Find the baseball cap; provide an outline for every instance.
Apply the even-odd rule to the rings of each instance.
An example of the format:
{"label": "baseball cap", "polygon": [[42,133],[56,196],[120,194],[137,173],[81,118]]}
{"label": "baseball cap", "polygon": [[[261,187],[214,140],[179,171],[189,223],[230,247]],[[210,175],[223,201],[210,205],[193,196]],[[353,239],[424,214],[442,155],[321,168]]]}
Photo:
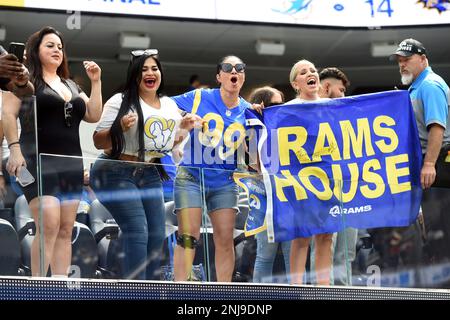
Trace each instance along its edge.
{"label": "baseball cap", "polygon": [[397,56],[401,56],[406,57],[412,56],[413,54],[417,54],[422,55],[426,54],[426,50],[422,43],[414,39],[410,38],[402,41],[399,45],[397,49],[389,58],[391,61],[396,60]]}

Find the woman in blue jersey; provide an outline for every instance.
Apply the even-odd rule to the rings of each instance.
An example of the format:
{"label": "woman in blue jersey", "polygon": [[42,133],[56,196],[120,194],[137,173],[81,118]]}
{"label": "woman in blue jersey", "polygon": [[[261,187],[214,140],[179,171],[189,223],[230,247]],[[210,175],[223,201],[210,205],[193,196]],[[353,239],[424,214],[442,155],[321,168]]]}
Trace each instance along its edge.
{"label": "woman in blue jersey", "polygon": [[238,188],[232,178],[232,173],[237,167],[237,149],[241,146],[245,136],[245,110],[251,105],[238,95],[245,81],[245,65],[240,58],[233,56],[227,56],[221,60],[217,67],[216,79],[221,88],[216,89],[198,89],[173,98],[180,109],[199,116],[205,121],[202,129],[196,129],[191,132],[189,141],[185,146],[181,165],[178,169],[174,187],[175,203],[179,229],[174,257],[174,273],[176,281],[188,280],[195,254],[195,249],[199,241],[202,212],[202,193],[204,192],[207,211],[211,220],[214,232],[215,262],[217,281],[224,282],[231,281],[235,263],[233,236],[236,212],[238,211]]}

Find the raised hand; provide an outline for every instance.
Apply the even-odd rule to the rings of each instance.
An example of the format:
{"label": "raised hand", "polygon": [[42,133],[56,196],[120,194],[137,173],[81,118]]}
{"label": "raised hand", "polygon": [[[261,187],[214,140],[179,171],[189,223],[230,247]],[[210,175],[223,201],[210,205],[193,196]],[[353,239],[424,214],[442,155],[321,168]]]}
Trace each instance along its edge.
{"label": "raised hand", "polygon": [[252,104],[251,108],[256,111],[260,114],[262,114],[262,112],[265,107],[263,102],[260,103],[262,104],[255,104],[257,103]]}
{"label": "raised hand", "polygon": [[202,118],[197,115],[187,113],[182,119],[179,127],[182,129],[189,131],[193,129],[194,128],[202,128],[204,122],[205,122]]}
{"label": "raised hand", "polygon": [[91,81],[99,81],[101,78],[101,68],[93,61],[83,61],[83,64],[85,68],[87,76],[88,76]]}

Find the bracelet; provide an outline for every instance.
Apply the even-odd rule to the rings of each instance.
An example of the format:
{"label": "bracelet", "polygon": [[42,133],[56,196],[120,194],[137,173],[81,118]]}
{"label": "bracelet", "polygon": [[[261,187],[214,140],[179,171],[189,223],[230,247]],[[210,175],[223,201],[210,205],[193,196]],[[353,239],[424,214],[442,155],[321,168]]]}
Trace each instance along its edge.
{"label": "bracelet", "polygon": [[13,142],[8,145],[8,149],[12,148],[10,147],[16,144],[20,144],[20,142],[18,141],[14,141],[16,142]]}
{"label": "bracelet", "polygon": [[26,83],[22,85],[19,85],[16,83],[13,84],[18,88],[22,89],[27,87],[28,86],[28,82],[26,82]]}

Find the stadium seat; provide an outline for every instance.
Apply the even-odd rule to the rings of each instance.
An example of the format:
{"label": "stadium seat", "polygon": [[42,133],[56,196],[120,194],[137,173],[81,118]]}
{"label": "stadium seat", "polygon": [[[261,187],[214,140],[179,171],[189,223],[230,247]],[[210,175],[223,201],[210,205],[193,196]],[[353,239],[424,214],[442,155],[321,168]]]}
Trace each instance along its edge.
{"label": "stadium seat", "polygon": [[120,279],[123,275],[122,268],[124,256],[120,243],[120,230],[117,224],[107,209],[97,200],[97,199],[92,202],[89,213],[90,217],[90,226],[97,244],[98,252],[98,268],[103,278],[108,278]]}
{"label": "stadium seat", "polygon": [[32,218],[30,210],[28,204],[24,195],[18,197],[15,203],[15,223],[20,243],[21,266],[24,270],[26,276],[31,276],[31,247],[34,237],[36,231],[34,221]]}
{"label": "stadium seat", "polygon": [[[177,217],[175,213],[174,212],[174,201],[169,201],[165,203],[165,211],[166,221],[166,225],[176,226],[178,225],[177,221]],[[166,236],[168,236],[167,232],[166,231]]]}
{"label": "stadium seat", "polygon": [[20,246],[17,234],[14,228],[11,223],[3,219],[0,219],[0,275],[4,276],[8,275],[11,276],[15,276],[19,275],[20,259]]}
{"label": "stadium seat", "polygon": [[[72,260],[71,265],[79,268],[71,270],[76,273],[71,275],[74,277],[89,278],[97,277],[96,273],[98,264],[97,244],[93,235],[90,229],[85,225],[79,222],[75,222],[72,237]],[[80,275],[76,274],[80,271]]]}
{"label": "stadium seat", "polygon": [[3,219],[7,221],[15,228],[15,224],[14,217],[13,209],[11,208],[0,208],[0,219]]}

